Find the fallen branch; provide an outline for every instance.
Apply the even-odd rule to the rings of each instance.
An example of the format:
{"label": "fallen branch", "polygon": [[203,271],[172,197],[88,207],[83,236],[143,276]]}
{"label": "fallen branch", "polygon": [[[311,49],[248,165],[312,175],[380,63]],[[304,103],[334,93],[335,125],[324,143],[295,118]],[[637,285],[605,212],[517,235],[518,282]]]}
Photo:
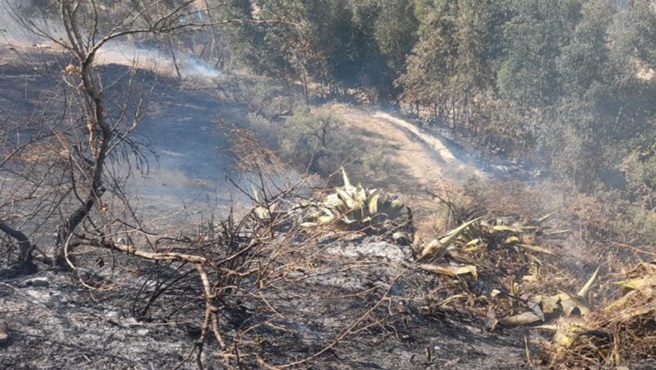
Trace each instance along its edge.
{"label": "fallen branch", "polygon": [[196,264],[204,264],[208,261],[205,257],[194,255],[172,252],[150,252],[142,250],[126,244],[119,244],[106,241],[92,240],[87,243],[92,246],[97,247],[114,250],[133,255],[144,259],[160,261],[175,261],[188,262]]}

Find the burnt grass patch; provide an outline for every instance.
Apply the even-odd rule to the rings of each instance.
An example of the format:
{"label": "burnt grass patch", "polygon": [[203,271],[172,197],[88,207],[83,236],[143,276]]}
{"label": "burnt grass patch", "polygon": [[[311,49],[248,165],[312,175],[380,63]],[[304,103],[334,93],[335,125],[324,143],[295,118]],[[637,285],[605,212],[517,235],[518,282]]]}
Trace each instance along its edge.
{"label": "burnt grass patch", "polygon": [[[222,296],[212,298],[223,344],[208,333],[206,302],[194,264],[179,262],[149,261],[111,251],[80,250],[76,260],[79,267],[75,274],[51,270],[48,265],[37,261],[37,270],[0,274],[0,320],[6,324],[6,340],[0,336],[0,367],[20,369],[137,369],[202,368],[413,369],[509,369],[565,366],[571,368],[611,368],[621,359],[630,360],[633,368],[652,368],[653,344],[644,342],[654,327],[650,282],[614,307],[615,318],[598,311],[574,334],[571,346],[559,351],[549,344],[553,334],[531,329],[543,322],[520,325],[489,324],[505,315],[512,316],[530,307],[526,298],[511,291],[514,283],[530,275],[531,255],[516,245],[523,235],[507,230],[491,235],[471,235],[454,243],[467,253],[450,252],[424,263],[446,267],[476,265],[478,277],[454,272],[448,274],[431,272],[417,266],[417,250],[393,243],[388,235],[376,236],[328,229],[312,232],[288,226],[285,233],[272,233],[238,270],[211,269],[208,276]],[[597,268],[599,260],[574,259],[566,249],[586,238],[580,229],[550,247],[555,256],[545,256],[533,250],[543,264],[544,285],[532,284],[532,293],[557,294],[559,288],[578,289]],[[16,106],[19,85],[1,77],[2,104],[16,105],[14,112],[33,112],[41,100],[35,96]],[[176,241],[180,252],[208,252],[200,247],[205,235],[193,235]],[[178,104],[176,83],[157,78],[169,88],[153,93],[162,97],[163,104]],[[503,204],[499,200],[484,207],[526,212],[527,207],[545,208],[529,201]],[[21,67],[2,65],[4,74],[19,76],[24,83],[43,81]],[[623,338],[619,345],[640,350],[623,357],[610,355],[614,338]],[[205,95],[188,98],[188,107],[204,109],[213,102]],[[602,281],[605,293],[620,274],[616,265]],[[223,242],[211,244],[213,260],[226,259]],[[108,66],[108,75],[124,76],[127,67]],[[495,288],[506,295],[496,298],[487,297]],[[522,188],[519,184],[507,184],[504,191]],[[144,72],[143,80],[154,82],[155,76]],[[608,251],[597,244],[594,253],[600,255]],[[649,282],[654,271],[648,270],[635,277],[647,276]],[[501,309],[492,318],[489,314],[491,306]],[[53,87],[47,82],[41,82],[40,91]],[[485,243],[468,245],[477,236]],[[496,199],[520,198],[514,194]],[[510,221],[522,223],[525,218],[518,217]],[[617,320],[628,312],[627,321]],[[633,310],[646,305],[647,311]]]}

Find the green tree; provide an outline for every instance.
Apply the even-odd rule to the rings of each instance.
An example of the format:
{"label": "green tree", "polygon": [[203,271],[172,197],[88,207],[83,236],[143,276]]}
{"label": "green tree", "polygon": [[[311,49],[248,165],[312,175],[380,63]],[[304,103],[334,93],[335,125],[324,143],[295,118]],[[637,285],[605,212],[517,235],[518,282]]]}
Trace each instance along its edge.
{"label": "green tree", "polygon": [[[346,0],[323,0],[310,2],[298,0],[271,0],[260,4],[257,17],[271,21],[263,25],[246,25],[236,32],[231,44],[238,50],[238,57],[257,73],[290,80],[301,80],[306,101],[309,101],[309,84],[312,79],[332,84],[338,80],[338,72],[342,72],[348,68],[351,59],[350,46],[352,32],[352,12]],[[254,13],[249,2],[233,1],[232,8],[238,14],[252,18]]]}
{"label": "green tree", "polygon": [[507,1],[479,1],[463,0],[455,1],[433,0],[417,1],[416,15],[420,22],[418,34],[419,38],[411,54],[407,59],[407,71],[398,81],[404,89],[402,97],[405,101],[415,102],[432,108],[434,115],[449,119],[455,123],[462,118],[467,122],[471,121],[472,107],[475,102],[481,102],[483,94],[494,93],[496,68],[502,55],[502,29],[511,13]]}
{"label": "green tree", "polygon": [[414,6],[414,1],[378,0],[379,13],[374,23],[374,36],[378,47],[381,53],[387,60],[387,64],[397,78],[404,71],[406,59],[411,52],[417,40],[417,31],[419,23],[415,15]]}
{"label": "green tree", "polygon": [[407,72],[399,78],[398,82],[404,89],[401,99],[414,103],[432,107],[441,114],[446,111],[449,97],[449,79],[455,71],[457,50],[455,10],[457,5],[450,1],[432,0],[417,1],[416,10],[416,16],[420,23],[418,30],[418,40],[407,60]]}
{"label": "green tree", "polygon": [[282,127],[284,134],[279,136],[279,145],[284,158],[291,163],[307,168],[310,172],[322,174],[332,174],[349,160],[348,156],[354,151],[348,138],[341,129],[344,123],[333,115],[329,109],[320,109],[314,113],[307,107],[298,107]]}
{"label": "green tree", "polygon": [[501,95],[505,98],[523,105],[532,106],[542,106],[551,104],[557,101],[560,93],[559,78],[557,63],[562,47],[567,44],[580,17],[580,1],[574,0],[557,0],[548,2],[537,0],[517,0],[512,3],[515,14],[505,26],[504,33],[506,52],[503,62],[499,69],[497,82]]}
{"label": "green tree", "polygon": [[654,131],[649,119],[656,112],[654,83],[640,76],[646,67],[649,53],[644,51],[645,39],[640,35],[647,33],[654,19],[654,13],[636,2],[632,8],[620,12],[611,4],[589,1],[582,4],[580,20],[575,27],[567,44],[562,47],[557,67],[561,92],[558,103],[548,109],[557,112],[555,119],[543,122],[540,141],[546,143],[554,172],[562,178],[571,180],[581,188],[590,189],[610,171],[618,168],[640,138]]}

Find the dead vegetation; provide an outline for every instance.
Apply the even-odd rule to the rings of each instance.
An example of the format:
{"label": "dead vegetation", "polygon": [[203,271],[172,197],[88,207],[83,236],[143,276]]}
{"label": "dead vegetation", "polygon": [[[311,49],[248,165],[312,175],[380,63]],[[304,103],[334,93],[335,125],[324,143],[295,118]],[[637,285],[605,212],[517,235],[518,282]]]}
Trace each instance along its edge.
{"label": "dead vegetation", "polygon": [[[438,238],[415,248],[420,263],[419,268],[441,276],[432,307],[437,310],[451,310],[455,312],[466,312],[482,323],[487,330],[493,331],[503,327],[525,326],[531,333],[526,335],[526,359],[529,364],[557,369],[595,369],[642,363],[653,359],[656,347],[653,339],[655,310],[653,292],[655,271],[653,262],[641,262],[637,267],[621,274],[616,273],[627,264],[609,254],[604,259],[615,261],[615,266],[597,265],[596,269],[588,269],[588,280],[580,281],[580,268],[568,262],[571,258],[567,249],[571,245],[575,234],[584,235],[588,233],[550,225],[557,214],[552,212],[533,221],[521,217],[495,217],[487,216],[470,219]],[[595,228],[593,220],[588,218],[586,227]],[[538,340],[542,335],[549,335],[548,339]],[[461,211],[452,207],[452,212]]]}
{"label": "dead vegetation", "polygon": [[656,341],[653,334],[656,327],[656,309],[654,297],[654,266],[653,262],[643,263],[627,274],[627,280],[616,282],[617,288],[623,290],[622,297],[576,321],[563,321],[552,327],[555,331],[553,342],[548,351],[549,367],[554,369],[581,368],[587,369],[640,363],[647,359],[653,359],[656,348]]}

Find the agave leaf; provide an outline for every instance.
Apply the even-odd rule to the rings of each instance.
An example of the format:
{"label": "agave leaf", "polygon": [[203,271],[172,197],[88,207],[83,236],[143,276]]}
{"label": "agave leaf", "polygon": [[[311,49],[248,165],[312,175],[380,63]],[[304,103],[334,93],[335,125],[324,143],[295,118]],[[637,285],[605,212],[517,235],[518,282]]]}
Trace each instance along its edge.
{"label": "agave leaf", "polygon": [[333,194],[330,194],[324,197],[324,199],[322,203],[325,207],[336,209],[344,205],[344,203],[337,193]]}
{"label": "agave leaf", "polygon": [[646,278],[641,278],[637,279],[622,281],[614,283],[624,288],[626,288],[632,290],[637,290],[639,291],[647,285],[648,279]]}
{"label": "agave leaf", "polygon": [[354,223],[358,221],[357,220],[349,217],[348,215],[343,215],[341,219],[345,224],[349,225]]}
{"label": "agave leaf", "polygon": [[551,331],[556,332],[560,326],[556,324],[547,324],[545,325],[533,326],[533,328],[538,329],[542,329]]}
{"label": "agave leaf", "polygon": [[541,253],[543,253],[551,255],[555,255],[555,253],[549,250],[542,247],[537,246],[533,245],[521,244],[517,244],[517,246],[530,250]]}
{"label": "agave leaf", "polygon": [[390,203],[390,207],[392,208],[401,210],[402,209],[405,207],[404,203],[397,199],[394,199],[389,202]]}
{"label": "agave leaf", "polygon": [[526,303],[533,313],[534,313],[539,317],[541,321],[545,321],[545,317],[543,312],[538,302],[537,302],[530,300]]}
{"label": "agave leaf", "polygon": [[430,242],[424,247],[420,258],[423,258],[429,255],[437,255],[439,259],[443,256],[446,250],[451,243],[460,236],[461,233],[470,226],[481,219],[477,218],[465,223],[449,232],[443,237],[439,240],[434,240]]}
{"label": "agave leaf", "polygon": [[462,232],[475,223],[481,219],[477,218],[470,221],[464,223],[460,226],[450,231],[443,237],[438,241],[442,244],[450,244],[462,234]]}
{"label": "agave leaf", "polygon": [[631,290],[625,294],[620,298],[603,308],[603,311],[611,311],[626,304],[636,292],[636,290]]}
{"label": "agave leaf", "polygon": [[535,223],[540,224],[541,224],[546,221],[550,218],[555,214],[558,212],[556,211],[554,211],[550,213],[544,216],[543,216],[535,221]]}
{"label": "agave leaf", "polygon": [[589,291],[597,277],[599,272],[600,267],[598,267],[592,275],[584,285],[579,291],[577,294],[578,297],[583,298],[587,297]]}
{"label": "agave leaf", "polygon": [[260,206],[256,206],[253,210],[254,215],[260,220],[264,221],[270,219],[270,213],[268,209],[264,207]]}
{"label": "agave leaf", "polygon": [[510,285],[510,291],[511,295],[515,296],[519,295],[520,286],[517,282],[513,281]]}
{"label": "agave leaf", "polygon": [[380,194],[382,193],[381,190],[377,189],[365,189],[366,193],[366,195],[368,198],[374,196],[376,194]]}
{"label": "agave leaf", "polygon": [[499,323],[506,325],[526,325],[531,324],[537,322],[541,320],[539,316],[533,312],[528,311],[517,315],[506,317],[499,319]]}
{"label": "agave leaf", "polygon": [[474,278],[478,277],[477,271],[477,267],[472,265],[454,266],[443,266],[427,264],[420,264],[418,267],[422,270],[439,274],[455,277],[459,275],[471,274]]}
{"label": "agave leaf", "polygon": [[480,241],[480,238],[476,238],[471,240],[464,246],[473,246],[477,245]]}
{"label": "agave leaf", "polygon": [[475,238],[466,243],[462,250],[466,252],[472,252],[478,250],[483,246],[481,243],[481,239],[479,238]]}
{"label": "agave leaf", "polygon": [[358,187],[358,190],[353,197],[356,202],[358,207],[361,208],[363,207],[367,199],[367,195],[365,189]]}
{"label": "agave leaf", "polygon": [[346,191],[342,189],[336,189],[337,193],[338,196],[341,200],[346,206],[348,210],[352,210],[354,207],[355,202],[351,195]]}
{"label": "agave leaf", "polygon": [[330,214],[331,215],[327,215],[319,216],[316,221],[318,225],[324,225],[329,224],[335,221],[335,219],[334,215]]}
{"label": "agave leaf", "polygon": [[468,296],[467,294],[461,293],[460,293],[447,298],[441,301],[439,304],[440,307],[445,307],[452,302],[457,300],[461,298],[467,298]]}
{"label": "agave leaf", "polygon": [[523,231],[521,228],[513,227],[515,226],[501,225],[496,225],[492,227],[492,231],[497,232],[512,232],[519,233]]}
{"label": "agave leaf", "polygon": [[423,247],[422,252],[420,258],[422,258],[428,255],[434,255],[432,254],[438,255],[440,258],[446,250],[446,246],[441,245],[439,241],[436,239],[434,239],[429,242]]}
{"label": "agave leaf", "polygon": [[541,297],[540,302],[542,306],[542,311],[547,314],[549,314],[553,313],[558,310],[560,306],[559,306],[561,299],[560,300],[560,295],[553,295],[555,296]]}
{"label": "agave leaf", "polygon": [[504,241],[507,245],[508,244],[518,243],[520,239],[519,238],[518,236],[513,235],[509,237]]}
{"label": "agave leaf", "polygon": [[369,214],[374,215],[378,214],[378,205],[380,197],[380,193],[378,191],[375,193],[370,195],[370,197],[368,201],[368,208]]}
{"label": "agave leaf", "polygon": [[478,279],[477,267],[473,265],[463,265],[465,266],[460,266],[455,269],[456,276],[457,275],[471,274],[475,278],[473,279]]}
{"label": "agave leaf", "polygon": [[560,304],[565,315],[565,316],[578,315],[582,316],[586,315],[591,312],[579,297],[565,292],[559,294]]}
{"label": "agave leaf", "polygon": [[400,216],[405,206],[404,206],[402,202],[396,200],[390,201],[387,200],[379,204],[379,213],[386,216],[387,219],[393,220]]}
{"label": "agave leaf", "polygon": [[352,187],[351,183],[345,170],[344,167],[340,167],[341,170],[343,178],[344,188],[348,189]]}

